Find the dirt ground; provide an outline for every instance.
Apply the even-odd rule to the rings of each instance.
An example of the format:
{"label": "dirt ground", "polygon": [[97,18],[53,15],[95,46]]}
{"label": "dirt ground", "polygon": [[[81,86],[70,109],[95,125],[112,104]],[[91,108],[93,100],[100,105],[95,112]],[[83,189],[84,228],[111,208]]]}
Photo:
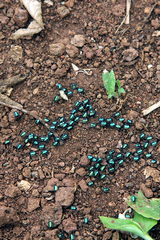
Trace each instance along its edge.
{"label": "dirt ground", "polygon": [[[0,228],[0,239],[25,240],[50,240],[55,239],[96,240],[132,240],[131,235],[105,228],[101,222],[98,216],[107,216],[116,218],[118,214],[124,212],[128,206],[124,200],[127,196],[137,194],[140,188],[147,198],[160,197],[160,170],[159,159],[160,147],[159,143],[160,135],[160,108],[143,117],[142,111],[160,100],[160,37],[152,34],[160,28],[159,14],[160,10],[160,4],[155,5],[155,0],[133,1],[131,8],[129,25],[124,24],[117,30],[125,16],[125,0],[74,0],[64,1],[54,0],[52,6],[43,2],[42,9],[44,28],[40,33],[27,39],[11,40],[10,35],[20,28],[21,20],[14,17],[17,8],[25,9],[18,0],[2,0],[0,7],[0,65],[1,85],[4,80],[19,74],[23,76],[27,74],[26,79],[13,87],[10,98],[22,105],[24,109],[31,111],[43,119],[49,119],[48,125],[53,126],[56,120],[56,130],[52,130],[53,135],[44,141],[41,136],[48,136],[48,129],[41,123],[37,124],[35,118],[20,111],[1,105],[0,112],[1,123],[0,128]],[[103,69],[114,70],[115,75],[120,81],[126,93],[121,98],[121,102],[113,98],[109,100],[102,79]],[[132,123],[127,130],[101,126],[99,118],[112,118],[115,123],[119,122],[118,117],[113,116],[118,112],[126,120],[131,119]],[[121,152],[124,157],[127,151],[131,152],[131,158],[125,158],[122,165],[118,164],[118,158],[115,159],[114,172],[109,172],[107,160],[107,156],[110,150],[115,150],[114,156]],[[86,156],[90,155],[96,158],[102,158],[100,165],[106,167],[98,177],[92,175],[89,170],[95,163]],[[75,108],[80,119],[78,123],[74,122],[73,129],[68,130],[64,127],[57,126],[64,118],[68,125],[72,120],[71,113]],[[73,91],[73,95],[68,97],[68,101],[61,99],[55,102],[55,97],[59,95],[58,83],[67,92]],[[137,143],[141,143],[144,154],[139,155],[139,161],[133,159]],[[156,147],[152,147],[149,141],[149,149],[144,147],[148,136],[152,136],[157,143]],[[80,69],[91,69],[86,73],[93,73],[89,75],[83,72],[76,73],[71,66],[72,62]],[[156,170],[157,176],[145,177],[144,172],[148,169]],[[159,225],[150,234],[155,240],[159,240]],[[21,137],[22,132],[36,136],[34,140],[25,141],[28,137]],[[97,113],[93,116],[81,117],[85,112],[90,113],[89,107]],[[61,17],[60,7],[65,7],[69,11],[65,17]],[[74,106],[77,101],[88,110]],[[23,26],[27,27],[32,20],[30,16]],[[39,145],[45,145],[46,153],[39,149]],[[88,98],[90,107],[81,103]],[[90,123],[98,123],[95,128],[90,128]],[[146,139],[139,139],[142,132],[146,135]],[[128,144],[128,150],[121,148],[124,143]],[[60,137],[62,140],[56,142],[55,137]],[[146,158],[148,153],[152,154],[151,158]],[[77,88],[73,90],[73,84],[76,84]],[[106,178],[101,179],[104,173]],[[150,160],[156,160],[155,164]],[[110,190],[105,192],[106,187]],[[19,47],[13,49],[14,45]],[[89,186],[92,181],[93,185]]]}

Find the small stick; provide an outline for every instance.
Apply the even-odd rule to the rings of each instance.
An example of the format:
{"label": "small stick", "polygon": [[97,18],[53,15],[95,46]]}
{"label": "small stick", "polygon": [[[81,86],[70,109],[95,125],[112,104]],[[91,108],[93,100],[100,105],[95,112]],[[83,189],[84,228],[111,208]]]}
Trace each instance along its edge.
{"label": "small stick", "polygon": [[149,114],[149,113],[153,111],[159,107],[160,107],[160,101],[158,102],[157,103],[142,111],[142,112],[144,116]]}
{"label": "small stick", "polygon": [[[128,21],[130,14],[129,13],[131,4],[131,0],[127,0],[126,14],[125,18],[123,20],[115,32],[116,35],[123,24],[124,23],[129,24],[129,20]],[[128,23],[126,23],[127,21]],[[128,28],[127,29],[128,31]]]}
{"label": "small stick", "polygon": [[149,14],[148,15],[143,21],[146,22],[149,18],[152,12],[157,4],[158,3],[155,3],[152,8]]}
{"label": "small stick", "polygon": [[57,35],[61,36],[61,35],[55,28],[54,30],[56,34],[57,32]]}
{"label": "small stick", "polygon": [[126,11],[125,24],[129,24],[130,22],[130,12],[131,4],[131,0],[126,0]]}
{"label": "small stick", "polygon": [[[157,4],[156,2],[151,9],[150,13],[148,14],[146,18],[142,21],[143,23],[142,28],[148,20],[151,15],[152,12]],[[136,25],[138,26],[142,23],[141,22]]]}
{"label": "small stick", "polygon": [[86,231],[87,234],[91,236],[96,240],[98,239],[93,235],[90,233]]}
{"label": "small stick", "polygon": [[117,34],[119,30],[125,21],[126,17],[125,15],[125,17],[115,32],[115,34]]}
{"label": "small stick", "polygon": [[22,111],[22,112],[27,114],[30,115],[36,119],[39,119],[42,124],[46,127],[48,128],[46,129],[50,129],[50,128],[48,124],[44,122],[44,120],[37,115],[29,111],[24,109],[17,106],[8,104],[1,101],[0,100],[0,104],[1,104],[10,108],[16,109]]}
{"label": "small stick", "polygon": [[143,79],[144,77],[136,67],[135,68],[136,70]]}
{"label": "small stick", "polygon": [[122,35],[121,33],[122,37],[125,33],[126,32],[127,32],[130,27],[129,25],[129,27],[121,31]]}
{"label": "small stick", "polygon": [[52,168],[51,177],[54,178],[54,167]]}

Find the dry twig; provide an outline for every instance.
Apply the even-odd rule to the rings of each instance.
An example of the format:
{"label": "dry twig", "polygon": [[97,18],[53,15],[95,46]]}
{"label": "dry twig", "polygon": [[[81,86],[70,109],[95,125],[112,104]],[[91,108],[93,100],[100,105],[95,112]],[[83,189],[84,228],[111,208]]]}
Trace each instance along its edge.
{"label": "dry twig", "polygon": [[[115,32],[116,35],[121,27],[122,27],[123,23],[128,24],[129,24],[130,13],[131,1],[132,0],[125,0],[127,1],[126,4],[126,16],[125,17]],[[127,29],[128,31],[128,28]]]}
{"label": "dry twig", "polygon": [[28,76],[27,74],[23,77],[20,78],[21,74],[15,76],[4,80],[0,80],[0,104],[4,106],[6,106],[10,108],[16,109],[25,113],[32,116],[33,117],[40,120],[40,121],[43,125],[49,129],[49,125],[45,122],[44,121],[44,120],[34,113],[25,109],[24,109],[22,105],[14,101],[4,94],[2,93],[6,93],[8,88],[15,85],[20,82],[24,81],[27,77]]}
{"label": "dry twig", "polygon": [[150,17],[152,12],[157,4],[156,2],[151,9],[150,13],[149,13],[145,19],[142,21],[147,22],[149,18]]}
{"label": "dry twig", "polygon": [[130,22],[130,10],[131,4],[131,0],[125,0],[127,1],[126,4],[126,11],[125,24],[129,24]]}
{"label": "dry twig", "polygon": [[[25,109],[21,107],[17,106],[17,103],[13,101],[12,102],[14,102],[14,105],[9,104],[4,102],[3,100],[2,102],[2,94],[0,94],[0,104],[6,106],[10,108],[16,109],[33,117],[36,119],[40,120],[41,123],[46,127],[48,128],[46,129],[50,129],[49,125],[48,124],[44,122],[44,120],[34,113],[32,113],[32,112]],[[9,100],[11,101],[11,99]]]}
{"label": "dry twig", "polygon": [[138,23],[137,26],[141,25],[142,22],[144,24],[140,27],[144,28],[143,27],[145,24],[149,19],[152,13],[152,12],[156,6],[157,4],[156,2],[151,9],[149,14],[148,14],[146,18],[145,17],[143,21]]}
{"label": "dry twig", "polygon": [[158,102],[157,103],[142,111],[142,112],[144,116],[149,114],[149,113],[153,111],[159,107],[160,107],[160,101]]}
{"label": "dry twig", "polygon": [[92,236],[94,239],[95,240],[97,240],[97,237],[96,237],[92,234],[86,231],[88,235]]}
{"label": "dry twig", "polygon": [[139,70],[135,67],[135,69],[142,78],[144,78],[144,77]]}

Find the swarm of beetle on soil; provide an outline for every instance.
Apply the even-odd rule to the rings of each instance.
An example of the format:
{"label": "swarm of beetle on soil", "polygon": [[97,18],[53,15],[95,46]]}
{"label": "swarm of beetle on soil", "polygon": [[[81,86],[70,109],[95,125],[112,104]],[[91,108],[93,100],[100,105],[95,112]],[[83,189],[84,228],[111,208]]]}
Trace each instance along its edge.
{"label": "swarm of beetle on soil", "polygon": [[[85,99],[82,101],[76,101],[72,110],[68,118],[62,117],[56,120],[52,121],[46,118],[42,120],[48,125],[50,130],[46,136],[39,136],[33,133],[22,132],[21,135],[23,142],[17,145],[17,151],[32,146],[37,149],[34,151],[30,151],[30,157],[35,158],[38,154],[42,154],[42,156],[46,156],[49,152],[47,145],[51,140],[53,147],[57,147],[65,143],[65,141],[69,140],[69,132],[80,122],[83,124],[89,124],[88,128],[96,131],[99,127],[105,129],[109,128],[116,129],[121,132],[128,132],[134,125],[130,119],[126,119],[122,116],[120,112],[117,112],[108,118],[100,117],[97,122],[92,122],[96,113],[89,99]],[[108,178],[112,178],[115,172],[119,167],[123,166],[124,162],[134,160],[132,161],[138,162],[141,158],[145,158],[146,160],[150,160],[150,166],[157,167],[157,161],[154,157],[148,150],[150,146],[156,149],[157,144],[157,140],[154,140],[152,136],[150,136],[143,132],[141,132],[139,136],[140,141],[135,144],[134,152],[130,151],[130,147],[129,144],[123,143],[119,153],[118,154],[112,149],[105,153],[106,158],[104,159],[90,155],[87,156],[90,162],[90,165],[88,171],[88,175],[91,180],[88,184],[88,186],[94,186],[95,181],[104,181]],[[103,81],[109,98],[113,97],[116,98],[126,91],[120,87],[120,83],[117,79],[118,91],[116,93],[116,82],[113,70],[110,73],[104,70],[103,77]],[[61,104],[62,101],[66,101],[73,96],[75,91],[79,94],[85,98],[85,94],[84,89],[79,87],[74,83],[71,85],[71,89],[68,90],[58,83],[56,84],[59,94],[54,97],[54,102],[57,104]],[[104,184],[102,188],[102,192],[107,193],[109,192],[109,186]],[[15,117],[18,120],[21,116],[18,111],[14,111]],[[54,227],[52,222],[48,222],[49,229]],[[41,120],[36,118],[36,124],[41,124]],[[9,139],[5,143],[6,147],[11,143]],[[58,191],[58,187],[54,186],[55,191]],[[64,234],[60,234],[60,239]],[[87,218],[84,222],[88,223]],[[74,236],[69,236],[74,239]],[[59,136],[59,131],[61,133]]]}

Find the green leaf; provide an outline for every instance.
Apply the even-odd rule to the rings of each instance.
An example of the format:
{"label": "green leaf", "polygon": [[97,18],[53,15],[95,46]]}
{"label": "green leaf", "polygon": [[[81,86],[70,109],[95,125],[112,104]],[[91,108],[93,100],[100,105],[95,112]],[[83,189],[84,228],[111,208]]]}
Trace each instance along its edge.
{"label": "green leaf", "polygon": [[110,92],[110,94],[108,94],[108,99],[109,99],[113,96]]}
{"label": "green leaf", "polygon": [[130,232],[139,236],[140,237],[141,237],[147,240],[153,240],[148,234],[144,233],[143,229],[140,226],[140,225],[132,220],[128,220],[118,219],[111,218],[100,216],[100,219],[104,225],[108,228],[118,230]]}
{"label": "green leaf", "polygon": [[108,86],[108,91],[113,93],[114,91],[115,93],[115,85],[116,81],[113,69],[112,69],[109,75]]}
{"label": "green leaf", "polygon": [[120,82],[117,78],[117,83],[119,89],[121,87]]}
{"label": "green leaf", "polygon": [[109,76],[109,72],[108,71],[104,73],[103,72],[102,77],[104,86],[107,91],[108,91],[108,84]]}
{"label": "green leaf", "polygon": [[158,220],[150,219],[152,218],[147,218],[139,214],[135,211],[134,213],[134,217],[133,220],[139,224],[145,233],[147,233],[151,228],[157,224]]}
{"label": "green leaf", "polygon": [[109,92],[107,93],[108,95],[108,99],[110,99],[112,97],[116,97],[116,92]]}
{"label": "green leaf", "polygon": [[105,74],[104,71],[102,75],[103,81],[108,81],[109,77],[109,72],[105,70]]}
{"label": "green leaf", "polygon": [[121,93],[125,93],[125,90],[122,88],[118,88],[118,93],[120,97]]}
{"label": "green leaf", "polygon": [[155,198],[149,199],[146,198],[141,191],[139,191],[137,196],[135,196],[136,198],[137,199],[133,202],[131,197],[129,197],[126,201],[128,205],[132,208],[138,213],[143,216],[147,218],[155,219],[156,220],[160,220],[160,199]]}

